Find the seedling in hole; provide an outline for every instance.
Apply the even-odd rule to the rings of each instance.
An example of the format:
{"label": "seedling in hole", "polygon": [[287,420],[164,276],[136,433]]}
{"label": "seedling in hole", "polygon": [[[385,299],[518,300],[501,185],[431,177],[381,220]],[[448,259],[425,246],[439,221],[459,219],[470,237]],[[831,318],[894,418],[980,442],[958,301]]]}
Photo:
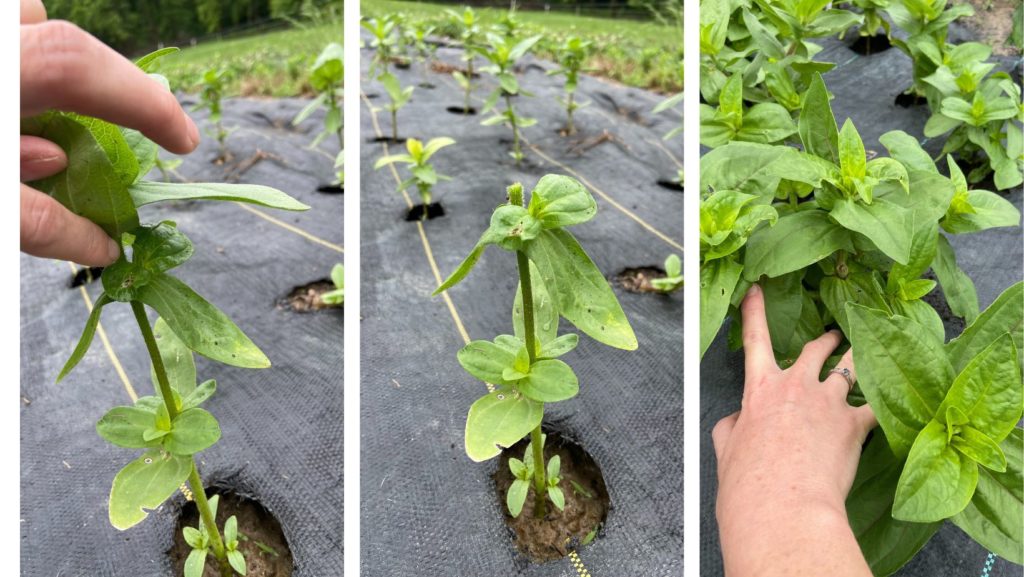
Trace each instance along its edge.
{"label": "seedling in hole", "polygon": [[428,74],[430,67],[434,60],[437,47],[434,43],[428,41],[427,37],[434,33],[435,27],[423,21],[417,21],[408,31],[408,41],[421,64],[422,79],[420,86],[426,88],[432,88],[433,86],[428,79]]}
{"label": "seedling in hole", "polygon": [[324,303],[330,306],[341,307],[344,303],[344,266],[340,263],[333,266],[330,277],[335,286],[334,290],[322,294],[321,299]]}
{"label": "seedling in hole", "polygon": [[411,176],[398,185],[397,191],[400,192],[415,184],[422,201],[424,208],[422,218],[427,219],[427,207],[432,203],[432,188],[440,180],[450,180],[450,177],[438,174],[429,159],[439,150],[456,142],[452,139],[447,137],[432,138],[425,146],[420,141],[412,137],[406,141],[407,154],[390,155],[378,159],[374,166],[375,170],[397,163],[407,164]]}
{"label": "seedling in hole", "polygon": [[[344,70],[344,58],[343,47],[336,43],[331,43],[326,46],[312,66],[308,82],[319,95],[301,110],[293,120],[292,124],[296,126],[306,120],[313,112],[321,107],[326,109],[324,128],[309,146],[314,149],[327,136],[336,135],[340,150],[335,161],[335,167],[340,169],[343,158],[343,117],[341,105],[343,94]],[[344,183],[344,174],[339,170],[337,175],[339,184]]]}
{"label": "seedling in hole", "polygon": [[198,110],[205,109],[209,110],[209,117],[214,126],[214,131],[212,135],[217,140],[219,148],[219,158],[227,161],[229,157],[225,141],[230,132],[222,126],[222,114],[221,101],[229,74],[226,70],[210,69],[203,74],[200,86],[200,101],[192,110]]}
{"label": "seedling in hole", "polygon": [[389,73],[385,73],[378,78],[389,96],[390,102],[384,105],[384,109],[390,112],[392,124],[392,142],[398,142],[398,135],[397,112],[408,103],[415,89],[413,86],[402,88],[397,77]]}
{"label": "seedling in hole", "polygon": [[596,214],[597,204],[584,186],[575,179],[560,175],[546,175],[536,184],[528,205],[524,205],[523,185],[517,183],[508,188],[509,202],[496,208],[489,226],[468,256],[434,294],[448,290],[467,276],[488,246],[495,245],[516,255],[520,285],[512,309],[514,335],[499,335],[492,341],[472,341],[457,354],[460,365],[471,375],[493,386],[493,390],[473,403],[466,418],[465,444],[468,457],[477,462],[491,459],[529,434],[530,442],[535,517],[544,518],[549,498],[559,508],[564,505],[560,489],[556,497],[550,490],[548,468],[557,475],[558,464],[544,463],[541,425],[545,403],[562,401],[576,396],[580,387],[574,371],[558,358],[576,348],[577,334],[557,335],[560,316],[597,341],[623,350],[636,350],[637,340],[612,290],[601,272],[565,227],[587,222]]}
{"label": "seedling in hole", "polygon": [[522,91],[513,70],[518,59],[524,55],[540,40],[541,36],[534,36],[523,40],[513,46],[508,39],[494,34],[488,34],[489,47],[480,49],[480,53],[492,64],[484,69],[495,77],[499,85],[485,102],[482,112],[486,113],[495,108],[499,98],[504,98],[506,109],[501,112],[495,111],[494,115],[480,123],[486,126],[502,124],[509,125],[513,133],[513,149],[510,153],[518,165],[524,156],[521,150],[519,129],[535,125],[538,120],[517,115],[512,104],[512,97],[519,94],[529,96],[533,94]]}
{"label": "seedling in hole", "polygon": [[[859,9],[863,17],[863,21],[860,26],[859,31],[859,36],[864,37],[866,44],[866,54],[871,55],[871,39],[878,34],[880,30],[884,30],[885,36],[889,36],[891,32],[889,22],[882,16],[882,12],[890,9],[891,0],[851,0],[851,4]],[[845,33],[845,29],[840,35],[840,40]]]}
{"label": "seedling in hole", "polygon": [[373,35],[370,45],[374,52],[369,72],[371,76],[387,75],[396,41],[393,33],[395,24],[391,15],[362,21],[361,25]]}
{"label": "seedling in hole", "polygon": [[[523,460],[510,458],[508,464],[514,480],[507,493],[506,502],[510,514],[514,517],[518,517],[522,510],[529,492],[531,482],[535,476],[534,468],[535,464],[532,442],[526,448]],[[565,503],[564,494],[559,486],[560,458],[557,454],[549,459],[546,469],[546,485],[547,496],[559,511],[563,510]],[[541,434],[541,444],[546,440],[546,435]]]}
{"label": "seedling in hole", "polygon": [[567,97],[561,101],[566,108],[567,116],[566,134],[572,134],[576,132],[574,121],[574,111],[590,103],[578,103],[575,99],[575,94],[578,82],[578,76],[592,46],[592,42],[576,37],[569,37],[555,51],[558,68],[547,73],[551,75],[565,75],[565,81],[564,90]]}
{"label": "seedling in hole", "polygon": [[466,63],[466,70],[465,74],[459,71],[453,72],[453,76],[465,92],[463,112],[468,113],[471,108],[470,104],[473,87],[473,79],[475,75],[474,68],[475,57],[481,43],[482,32],[475,11],[467,5],[461,14],[451,10],[446,10],[449,20],[459,29],[458,36],[463,46],[463,54],[462,58]]}
{"label": "seedling in hole", "polygon": [[652,279],[651,284],[654,288],[663,293],[669,293],[677,290],[683,287],[683,280],[681,264],[681,260],[676,254],[672,254],[666,258],[664,264],[666,273],[666,277],[660,278]]}
{"label": "seedling in hole", "polygon": [[569,480],[575,494],[579,495],[587,499],[591,499],[595,496],[580,484],[574,480]]}
{"label": "seedling in hole", "polygon": [[[215,521],[215,500],[208,502],[194,455],[218,442],[221,430],[214,416],[200,407],[217,389],[212,379],[197,386],[193,352],[233,366],[263,369],[271,364],[264,354],[227,316],[167,271],[186,262],[194,252],[192,242],[170,221],[140,225],[138,207],[156,202],[206,199],[244,202],[289,210],[305,210],[310,208],[279,191],[265,186],[191,183],[187,184],[158,183],[142,180],[157,162],[158,146],[135,131],[76,114],[51,111],[22,121],[21,133],[41,137],[60,145],[69,158],[66,171],[31,184],[94,223],[122,245],[122,257],[103,271],[103,292],[97,298],[78,343],[57,379],[62,379],[79,363],[90,347],[103,310],[116,301],[129,304],[150,357],[155,395],[140,397],[133,405],[111,408],[95,426],[99,435],[116,446],[145,451],[115,476],[109,498],[109,520],[116,529],[125,530],[141,522],[187,482],[202,522],[202,530],[186,531],[186,539],[202,553],[190,553],[191,565],[201,569],[208,553],[214,554],[221,577],[246,571],[231,528],[226,524],[223,539]],[[148,72],[155,60],[177,49],[163,49],[140,59],[136,64]],[[145,310],[147,304],[161,316],[152,326]],[[166,78],[150,75],[167,87]]]}

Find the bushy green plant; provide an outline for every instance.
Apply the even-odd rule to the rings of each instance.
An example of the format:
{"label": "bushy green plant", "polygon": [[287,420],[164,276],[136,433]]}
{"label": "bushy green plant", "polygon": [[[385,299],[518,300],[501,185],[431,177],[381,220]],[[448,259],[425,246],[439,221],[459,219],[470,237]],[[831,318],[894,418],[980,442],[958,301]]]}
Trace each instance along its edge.
{"label": "bushy green plant", "polygon": [[579,381],[569,365],[557,358],[577,347],[577,334],[557,335],[560,316],[599,342],[625,350],[637,349],[636,337],[606,279],[566,228],[590,220],[597,211],[596,202],[583,185],[570,177],[548,174],[539,180],[526,206],[521,184],[509,186],[509,202],[498,207],[492,215],[490,225],[468,256],[434,294],[449,290],[467,276],[490,244],[516,254],[520,285],[512,309],[514,335],[499,335],[492,341],[472,341],[458,353],[458,361],[469,374],[495,387],[470,407],[465,430],[465,445],[468,456],[475,461],[488,461],[529,434],[532,467],[524,460],[521,467],[509,461],[516,481],[507,501],[511,514],[518,515],[532,479],[535,517],[544,518],[548,498],[560,509],[562,493],[557,488],[558,463],[554,458],[545,465],[541,425],[546,404],[573,398],[579,391]]}
{"label": "bushy green plant", "polygon": [[565,76],[564,90],[566,95],[562,102],[566,109],[567,115],[566,134],[575,134],[574,111],[590,103],[580,103],[575,100],[575,94],[578,83],[579,72],[581,71],[592,46],[592,42],[571,35],[555,48],[555,56],[558,67],[548,72],[549,75],[560,75]]}
{"label": "bushy green plant", "polygon": [[429,161],[436,152],[445,147],[456,143],[453,139],[446,137],[433,138],[424,146],[422,142],[414,138],[406,140],[407,154],[392,155],[383,157],[377,160],[374,166],[375,170],[397,163],[407,164],[411,177],[399,183],[397,189],[398,193],[415,185],[424,205],[422,216],[426,220],[427,212],[426,207],[432,203],[432,190],[439,180],[451,180],[448,176],[438,174],[433,166]]}
{"label": "bushy green plant", "polygon": [[[22,121],[21,133],[38,136],[56,143],[67,152],[68,166],[63,172],[31,184],[100,227],[120,244],[123,254],[101,276],[103,291],[95,302],[80,339],[57,379],[61,380],[75,368],[88,351],[103,311],[114,303],[129,304],[150,357],[155,394],[138,398],[134,404],[111,409],[96,423],[97,434],[116,446],[143,451],[114,477],[109,497],[109,523],[123,531],[141,522],[186,483],[201,515],[201,529],[185,528],[185,539],[193,549],[185,566],[185,577],[200,577],[208,555],[212,552],[222,577],[246,573],[245,559],[237,549],[237,520],[229,517],[222,537],[215,520],[216,499],[207,500],[195,455],[218,442],[221,432],[216,418],[200,406],[214,394],[217,386],[212,380],[198,384],[193,352],[232,366],[247,368],[269,368],[269,359],[227,316],[168,271],[183,264],[193,255],[193,243],[170,220],[148,225],[140,223],[138,208],[156,202],[206,199],[244,202],[288,210],[305,210],[310,208],[280,191],[264,186],[196,183],[178,184],[151,182],[142,180],[157,162],[158,147],[138,132],[77,114],[51,111]],[[176,49],[165,49],[141,58],[137,64],[147,72],[158,58]],[[155,325],[151,325],[145,306],[160,314]],[[166,85],[166,80],[154,74],[150,76]]]}
{"label": "bushy green plant", "polygon": [[[520,141],[520,129],[536,124],[536,119],[524,117],[517,114],[512,103],[512,97],[518,95],[532,96],[527,92],[522,90],[514,73],[514,64],[540,40],[542,36],[533,36],[511,45],[507,38],[493,34],[488,34],[489,45],[478,50],[481,55],[491,63],[483,70],[493,75],[498,82],[498,86],[485,101],[482,111],[484,113],[494,110],[494,115],[481,123],[486,126],[504,124],[511,128],[513,135],[513,148],[510,154],[519,165],[523,157]],[[500,98],[505,102],[505,110],[499,112],[495,109]]]}

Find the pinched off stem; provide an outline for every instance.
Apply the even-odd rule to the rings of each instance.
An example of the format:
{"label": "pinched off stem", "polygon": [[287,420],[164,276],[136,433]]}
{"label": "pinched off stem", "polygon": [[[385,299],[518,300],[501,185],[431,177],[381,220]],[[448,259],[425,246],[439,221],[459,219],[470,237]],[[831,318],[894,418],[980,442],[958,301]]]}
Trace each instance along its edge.
{"label": "pinched off stem", "polygon": [[[524,338],[530,364],[534,364],[536,353],[535,338],[534,309],[529,260],[525,252],[520,250],[516,252],[523,303]],[[546,470],[543,452],[543,441],[541,425],[530,431],[534,465],[534,495],[535,499],[534,514],[536,518],[544,518],[546,514],[546,501],[547,489]],[[510,188],[510,203],[523,206],[523,196],[521,187]]]}
{"label": "pinched off stem", "polygon": [[[164,404],[172,421],[179,413],[163,362],[143,304],[137,301],[131,301],[131,307],[146,345]],[[192,468],[188,481],[202,521],[207,531],[214,554],[218,561],[221,577],[232,577],[233,572],[228,561],[224,545],[209,504],[194,458],[192,457]]]}

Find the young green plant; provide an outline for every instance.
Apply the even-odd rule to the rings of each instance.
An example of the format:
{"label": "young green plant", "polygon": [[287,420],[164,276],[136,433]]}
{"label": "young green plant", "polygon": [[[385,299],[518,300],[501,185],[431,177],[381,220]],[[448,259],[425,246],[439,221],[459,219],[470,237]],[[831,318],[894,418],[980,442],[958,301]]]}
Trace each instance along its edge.
{"label": "young green plant", "polygon": [[562,103],[566,107],[567,117],[566,134],[575,134],[574,111],[590,103],[580,103],[575,100],[575,96],[580,72],[592,46],[592,42],[573,36],[566,39],[555,51],[556,60],[559,67],[547,73],[551,75],[565,75],[564,91],[566,95]]}
{"label": "young green plant", "polygon": [[[532,482],[534,497],[533,515],[544,518],[548,499],[561,509],[565,497],[557,485],[558,461],[544,461],[544,438],[541,427],[545,404],[570,399],[580,391],[577,377],[567,363],[557,359],[577,347],[578,334],[557,335],[560,316],[584,333],[604,344],[625,350],[636,350],[637,340],[629,323],[605,277],[566,228],[589,221],[596,214],[597,204],[584,186],[572,177],[548,174],[540,179],[525,206],[523,187],[517,183],[508,188],[508,203],[495,208],[489,226],[468,256],[434,294],[449,290],[467,276],[488,246],[497,246],[516,255],[519,283],[512,311],[514,335],[499,335],[492,341],[480,340],[469,343],[457,354],[460,365],[471,375],[487,383],[491,391],[473,403],[466,418],[465,445],[468,456],[477,463],[498,456],[502,448],[510,447],[529,434],[532,468],[523,460],[520,467],[510,460],[510,468],[518,481]],[[508,502],[512,514],[525,497],[526,484],[519,483]]]}
{"label": "young green plant", "polygon": [[[307,119],[314,111],[322,107],[326,110],[323,130],[315,138],[309,147],[314,148],[325,138],[330,135],[336,135],[339,146],[339,152],[335,160],[335,167],[340,169],[344,153],[342,100],[344,77],[344,58],[343,47],[336,43],[330,43],[325,47],[311,68],[309,82],[318,95],[296,115],[292,122],[293,126],[297,126]],[[337,174],[339,183],[344,184],[344,174],[339,170]]]}
{"label": "young green plant", "polygon": [[397,192],[402,192],[415,184],[423,204],[422,219],[426,220],[428,212],[427,208],[432,202],[432,190],[439,180],[451,180],[448,176],[438,174],[430,161],[434,154],[445,147],[455,144],[453,139],[446,137],[433,138],[424,146],[422,142],[414,138],[410,138],[406,142],[407,153],[387,156],[378,159],[374,167],[375,171],[398,162],[407,165],[411,176],[398,185]]}
{"label": "young green plant", "polygon": [[324,304],[334,307],[339,307],[343,305],[345,293],[344,270],[344,265],[339,263],[334,266],[331,271],[330,278],[336,289],[321,294],[321,299]]}
{"label": "young green plant", "polygon": [[361,20],[362,27],[370,32],[372,36],[370,46],[374,51],[374,56],[371,62],[369,73],[371,77],[387,74],[392,60],[396,42],[394,33],[395,23],[391,14],[376,18]]}
{"label": "young green plant", "polygon": [[665,277],[652,279],[651,284],[654,288],[663,293],[669,293],[681,289],[684,283],[681,260],[678,255],[672,254],[666,258],[664,264],[666,273]]}
{"label": "young green plant", "polygon": [[474,65],[477,51],[481,43],[482,33],[478,18],[474,10],[467,6],[461,14],[449,9],[446,13],[449,20],[458,29],[458,38],[463,44],[463,54],[462,59],[467,63],[465,72],[457,71],[453,72],[453,76],[457,82],[464,90],[464,103],[463,112],[468,115],[471,108],[471,99],[473,88],[473,80],[475,76]]}
{"label": "young green plant", "polygon": [[[236,521],[229,519],[223,538],[217,527],[213,507],[207,498],[194,455],[218,442],[221,428],[212,414],[199,407],[217,390],[213,380],[197,385],[193,352],[229,365],[247,368],[265,368],[271,364],[265,355],[225,314],[167,271],[185,263],[193,253],[193,243],[170,221],[141,225],[138,207],[158,202],[205,199],[244,202],[288,210],[305,210],[310,208],[280,191],[262,185],[176,184],[142,180],[157,162],[158,147],[139,132],[73,113],[49,112],[22,121],[21,133],[51,140],[67,152],[68,166],[63,172],[31,184],[94,223],[122,245],[122,255],[101,276],[103,291],[95,302],[79,341],[57,379],[61,380],[71,372],[88,351],[104,309],[116,302],[129,304],[150,357],[155,395],[141,397],[132,405],[113,408],[96,424],[98,434],[116,446],[144,451],[115,476],[109,498],[109,520],[116,529],[125,530],[141,522],[187,482],[202,519],[201,540],[190,530],[186,536],[201,553],[192,554],[187,577],[200,575],[208,553],[214,554],[221,577],[245,573],[244,561],[230,530]],[[147,72],[157,59],[177,49],[164,49],[139,59],[138,66]],[[160,315],[152,326],[145,309],[147,305]],[[166,79],[151,73],[152,77],[167,87]]]}
{"label": "young green plant", "polygon": [[513,148],[510,154],[519,165],[524,156],[521,149],[520,136],[520,129],[535,125],[538,120],[520,116],[516,113],[511,99],[516,95],[532,96],[532,94],[522,90],[513,70],[517,60],[527,53],[542,37],[538,35],[527,38],[513,45],[506,37],[488,34],[489,46],[478,50],[490,63],[484,70],[492,74],[498,82],[498,86],[487,99],[481,112],[486,113],[495,109],[499,99],[504,98],[505,110],[500,112],[495,110],[495,114],[481,123],[486,126],[505,124],[511,128],[513,135]]}
{"label": "young green plant", "polygon": [[200,85],[200,101],[193,109],[194,111],[205,109],[209,111],[209,117],[214,126],[214,131],[212,135],[217,140],[219,149],[219,158],[227,161],[229,154],[226,147],[226,139],[230,132],[222,126],[222,113],[221,102],[229,76],[229,72],[225,70],[210,69],[203,73]]}
{"label": "young green plant", "polygon": [[398,111],[402,108],[410,101],[415,88],[414,86],[402,87],[397,77],[390,73],[384,73],[378,79],[387,93],[390,101],[384,105],[384,109],[390,113],[392,129],[392,142],[396,143],[399,142],[398,119],[397,120]]}

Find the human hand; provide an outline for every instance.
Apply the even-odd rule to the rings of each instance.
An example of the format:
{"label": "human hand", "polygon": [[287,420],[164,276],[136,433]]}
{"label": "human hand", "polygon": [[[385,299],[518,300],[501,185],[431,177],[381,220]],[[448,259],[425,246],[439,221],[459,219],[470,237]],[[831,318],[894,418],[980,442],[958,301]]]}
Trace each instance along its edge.
{"label": "human hand", "polygon": [[839,331],[831,331],[808,343],[792,367],[782,371],[775,362],[764,309],[764,296],[759,286],[754,284],[742,302],[745,380],[741,410],[719,421],[712,433],[718,464],[718,491],[717,510],[726,574],[735,576],[758,575],[871,575],[846,519],[845,500],[855,476],[863,441],[877,422],[869,406],[853,407],[845,402],[855,376],[851,350],[846,352],[836,367],[849,369],[851,380],[832,372],[823,383],[818,380],[823,364],[842,340]]}
{"label": "human hand", "polygon": [[[53,109],[74,112],[103,119],[119,125],[136,129],[167,150],[181,154],[193,151],[199,142],[199,130],[181,107],[174,96],[128,60],[86,32],[68,22],[48,20],[41,0],[21,0],[21,117],[32,116]],[[21,250],[35,256],[70,260],[89,266],[104,266],[113,262],[120,254],[120,246],[94,223],[73,213],[51,197],[21,183]],[[57,174],[67,167],[66,153],[55,143],[33,136],[21,136],[21,182],[29,182]]]}

